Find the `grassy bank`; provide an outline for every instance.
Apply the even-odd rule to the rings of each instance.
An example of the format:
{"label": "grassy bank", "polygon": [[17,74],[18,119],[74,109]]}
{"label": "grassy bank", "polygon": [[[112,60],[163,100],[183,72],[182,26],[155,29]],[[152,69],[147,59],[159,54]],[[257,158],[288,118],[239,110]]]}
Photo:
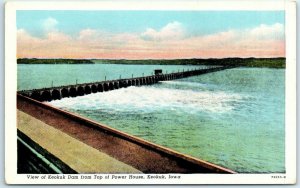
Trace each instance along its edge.
{"label": "grassy bank", "polygon": [[151,60],[153,59],[145,60],[127,60],[123,59],[117,60],[107,59],[99,60],[101,59],[88,60],[66,59],[18,59],[17,62],[19,64],[92,64],[96,63],[109,64],[145,64],[174,65],[230,65],[246,67],[257,67],[280,68],[285,68],[286,64],[285,62],[285,58],[225,58],[221,59],[185,59],[163,60]]}

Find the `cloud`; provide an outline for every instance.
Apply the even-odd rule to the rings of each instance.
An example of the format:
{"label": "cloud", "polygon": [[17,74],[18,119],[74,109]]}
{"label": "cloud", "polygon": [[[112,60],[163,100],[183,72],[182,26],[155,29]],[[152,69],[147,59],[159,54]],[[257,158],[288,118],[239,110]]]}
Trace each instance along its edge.
{"label": "cloud", "polygon": [[55,19],[51,17],[48,18],[44,20],[43,19],[42,26],[42,27],[46,33],[47,32],[55,31],[57,30],[56,27],[58,23],[59,22]]}
{"label": "cloud", "polygon": [[37,37],[30,35],[25,29],[19,29],[17,33],[17,55],[18,57],[69,58],[107,58],[150,59],[159,59],[163,58],[167,59],[180,58],[210,58],[214,57],[218,58],[227,57],[272,57],[285,56],[284,26],[278,23],[267,25],[261,24],[254,28],[240,29],[233,29],[208,35],[188,36],[179,22],[172,22],[161,28],[160,30],[148,29],[140,33],[115,33],[107,32],[102,30],[86,29],[80,31],[77,36],[71,36],[56,30],[49,31],[44,37]]}
{"label": "cloud", "polygon": [[272,25],[268,25],[262,24],[259,26],[255,28],[249,30],[250,35],[255,38],[260,39],[284,39],[284,28],[283,24],[277,23],[276,23]]}
{"label": "cloud", "polygon": [[87,28],[88,29],[81,30],[79,33],[78,39],[83,40],[89,39],[97,37],[98,33],[96,30]]}
{"label": "cloud", "polygon": [[180,39],[184,37],[185,35],[184,29],[182,24],[176,21],[169,23],[158,31],[154,29],[150,28],[149,28],[144,32],[141,35],[142,38],[146,40],[156,40],[160,41],[165,40],[169,40]]}

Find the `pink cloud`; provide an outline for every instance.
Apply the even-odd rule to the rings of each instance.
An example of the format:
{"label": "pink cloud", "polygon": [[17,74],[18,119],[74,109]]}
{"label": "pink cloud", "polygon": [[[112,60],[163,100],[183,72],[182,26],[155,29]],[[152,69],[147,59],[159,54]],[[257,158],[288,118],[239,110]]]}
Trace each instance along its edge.
{"label": "pink cloud", "polygon": [[169,23],[158,31],[154,30],[156,29],[148,28],[146,31],[141,34],[141,37],[146,40],[159,40],[157,41],[169,40],[180,39],[184,37],[185,33],[184,29],[181,23],[174,21],[176,22],[173,22]]}
{"label": "pink cloud", "polygon": [[121,58],[134,59],[160,59],[189,58],[208,58],[239,57],[272,57],[285,56],[284,26],[282,24],[262,25],[253,28],[241,30],[230,30],[213,34],[200,36],[187,37],[183,26],[177,22],[172,22],[159,30],[149,29],[141,33],[109,33],[104,31],[89,29],[85,29],[79,32],[77,36],[70,36],[64,33],[54,30],[50,31],[42,38],[32,36],[22,28],[17,31],[17,58],[29,57],[46,58],[104,58],[117,59]]}

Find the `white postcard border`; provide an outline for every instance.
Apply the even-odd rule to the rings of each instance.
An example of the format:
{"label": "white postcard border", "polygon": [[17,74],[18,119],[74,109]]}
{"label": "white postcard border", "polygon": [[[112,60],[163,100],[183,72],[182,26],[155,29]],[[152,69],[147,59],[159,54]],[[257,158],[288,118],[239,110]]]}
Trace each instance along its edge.
{"label": "white postcard border", "polygon": [[[6,183],[13,184],[287,184],[292,184],[296,182],[296,39],[296,3],[292,1],[277,0],[227,1],[221,0],[207,1],[193,0],[157,1],[109,0],[104,1],[42,1],[36,1],[28,2],[15,1],[7,3],[5,8],[5,175]],[[17,162],[16,148],[17,144],[16,129],[16,107],[17,75],[17,69],[16,60],[16,10],[285,10],[286,12],[286,79],[286,105],[285,109],[286,127],[286,146],[286,174],[232,174],[228,175],[214,174],[180,174],[181,179],[177,180],[163,179],[159,179],[155,180],[151,179],[138,180],[122,179],[115,180],[110,178],[101,180],[97,179],[86,180],[80,179],[81,174],[77,175],[79,179],[50,179],[46,177],[49,175],[36,175],[40,179],[29,179],[27,175],[17,174]],[[106,174],[98,174],[104,177]],[[129,173],[124,175],[129,177]],[[147,177],[147,173],[143,176]]]}

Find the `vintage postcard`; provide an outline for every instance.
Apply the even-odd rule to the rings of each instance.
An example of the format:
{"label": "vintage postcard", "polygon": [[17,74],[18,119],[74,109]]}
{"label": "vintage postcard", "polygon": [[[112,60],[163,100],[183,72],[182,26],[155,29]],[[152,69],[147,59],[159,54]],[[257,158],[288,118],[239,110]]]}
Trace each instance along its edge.
{"label": "vintage postcard", "polygon": [[5,174],[7,184],[292,184],[296,183],[296,41],[295,2],[280,0],[246,1],[210,1],[190,0],[160,1],[110,1],[33,1],[9,1],[5,7]]}

